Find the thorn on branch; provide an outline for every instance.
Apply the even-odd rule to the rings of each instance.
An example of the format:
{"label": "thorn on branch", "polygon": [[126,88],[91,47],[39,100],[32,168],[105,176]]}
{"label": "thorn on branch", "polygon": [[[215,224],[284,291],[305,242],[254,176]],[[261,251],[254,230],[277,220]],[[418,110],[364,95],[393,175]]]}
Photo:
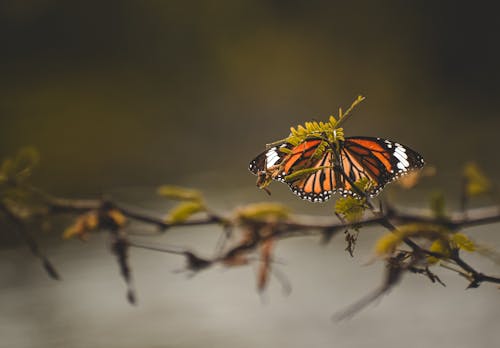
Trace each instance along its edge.
{"label": "thorn on branch", "polygon": [[184,254],[186,257],[187,265],[187,269],[194,272],[198,272],[211,266],[213,262],[210,260],[205,259],[198,256],[191,252],[185,250]]}
{"label": "thorn on branch", "polygon": [[478,288],[480,286],[481,282],[479,279],[475,278],[469,283],[469,285],[465,288],[467,289]]}

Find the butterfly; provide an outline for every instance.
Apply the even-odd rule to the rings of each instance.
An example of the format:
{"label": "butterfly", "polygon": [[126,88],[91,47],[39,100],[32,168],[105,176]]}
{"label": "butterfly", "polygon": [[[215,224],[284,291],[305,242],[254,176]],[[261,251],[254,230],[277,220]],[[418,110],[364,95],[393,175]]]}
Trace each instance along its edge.
{"label": "butterfly", "polygon": [[287,141],[269,148],[258,155],[249,163],[249,170],[258,176],[257,186],[264,188],[273,180],[279,181],[288,184],[293,192],[301,198],[313,202],[323,202],[327,200],[335,193],[339,193],[343,196],[360,197],[360,191],[356,184],[363,181],[370,183],[364,191],[368,195],[372,197],[377,195],[386,185],[399,177],[423,166],[425,161],[420,154],[408,147],[399,143],[380,138],[359,136],[355,137],[347,137],[331,142],[323,137],[312,136],[295,145]]}

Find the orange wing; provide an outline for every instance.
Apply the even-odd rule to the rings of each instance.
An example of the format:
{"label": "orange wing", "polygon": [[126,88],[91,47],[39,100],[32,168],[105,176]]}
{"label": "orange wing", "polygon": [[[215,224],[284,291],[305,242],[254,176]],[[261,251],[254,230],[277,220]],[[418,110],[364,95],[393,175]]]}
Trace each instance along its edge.
{"label": "orange wing", "polygon": [[[334,151],[330,148],[324,151],[318,159],[316,155],[318,148],[322,143],[323,139],[309,139],[294,147],[290,144],[280,145],[291,151],[281,152],[276,146],[260,154],[250,164],[250,169],[255,175],[260,170],[266,170],[274,166],[279,172],[274,175],[273,179],[287,183],[293,192],[301,198],[314,202],[323,202],[329,199],[333,193],[339,192],[344,196],[357,196],[350,182],[356,182],[365,178],[374,183],[367,193],[371,196],[376,196],[386,184],[407,173],[424,165],[424,160],[417,152],[403,145],[385,139],[368,137],[347,137],[339,146],[338,170],[334,169],[336,160]],[[302,169],[314,169],[318,169],[292,179],[286,177]]]}
{"label": "orange wing", "polygon": [[[342,169],[345,174],[354,182],[364,178],[368,179],[374,184],[367,193],[372,196],[377,195],[385,185],[406,174],[413,170],[421,168],[424,164],[422,156],[408,147],[401,144],[380,138],[364,137],[350,137],[345,139],[341,144],[340,159]],[[351,195],[355,195],[349,182],[344,178],[342,178],[342,186],[344,193]]]}
{"label": "orange wing", "polygon": [[333,193],[337,192],[341,178],[340,173],[334,170],[334,154],[330,151],[325,151],[320,159],[316,160],[309,168],[317,168],[317,170],[307,175],[301,176],[296,180],[289,182],[287,182],[294,194],[298,195],[300,198],[308,200],[312,202],[322,202],[328,200]]}

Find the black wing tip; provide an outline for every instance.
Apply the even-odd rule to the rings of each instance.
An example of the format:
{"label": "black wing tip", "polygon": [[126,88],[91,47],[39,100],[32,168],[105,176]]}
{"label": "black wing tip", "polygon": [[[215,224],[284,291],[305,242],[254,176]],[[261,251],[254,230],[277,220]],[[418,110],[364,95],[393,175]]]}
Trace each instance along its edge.
{"label": "black wing tip", "polygon": [[256,175],[258,171],[258,169],[255,161],[251,161],[248,166],[248,170],[254,174]]}

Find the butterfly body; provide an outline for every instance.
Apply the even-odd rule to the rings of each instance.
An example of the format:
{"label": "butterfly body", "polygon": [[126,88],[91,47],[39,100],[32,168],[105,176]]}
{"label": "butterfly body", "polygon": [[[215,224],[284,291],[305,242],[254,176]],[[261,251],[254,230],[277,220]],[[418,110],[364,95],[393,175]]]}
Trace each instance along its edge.
{"label": "butterfly body", "polygon": [[332,142],[322,137],[311,137],[296,145],[285,142],[279,145],[273,146],[263,152],[250,162],[249,170],[259,176],[258,187],[265,187],[273,180],[287,183],[293,192],[301,198],[314,202],[323,202],[327,200],[335,193],[339,193],[344,196],[359,197],[359,189],[352,184],[362,181],[368,181],[371,185],[364,191],[370,196],[375,196],[389,183],[401,176],[424,165],[424,160],[417,152],[402,144],[385,139],[362,136],[358,137],[346,137],[342,140]]}

